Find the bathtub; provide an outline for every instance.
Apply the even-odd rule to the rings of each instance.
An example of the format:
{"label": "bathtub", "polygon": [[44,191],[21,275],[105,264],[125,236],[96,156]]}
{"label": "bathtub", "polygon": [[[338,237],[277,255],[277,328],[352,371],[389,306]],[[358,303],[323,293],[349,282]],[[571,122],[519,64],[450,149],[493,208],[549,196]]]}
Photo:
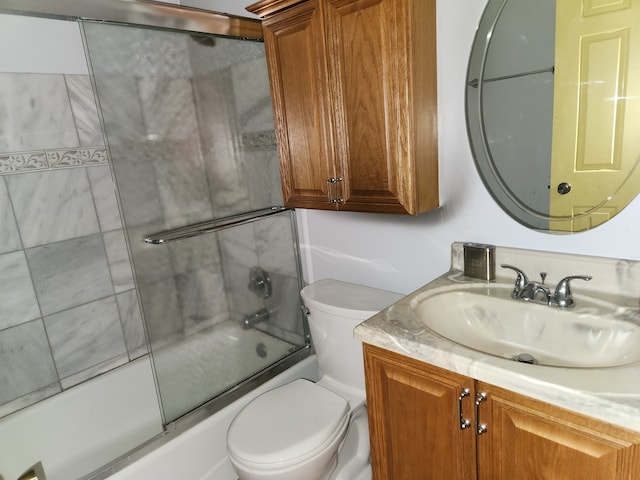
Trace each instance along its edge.
{"label": "bathtub", "polygon": [[226,432],[235,415],[250,401],[260,394],[299,378],[306,378],[317,381],[320,376],[316,355],[311,355],[226,407],[175,437],[129,465],[110,475],[93,478],[109,478],[109,480],[223,480],[237,480],[237,476],[231,466],[226,449]]}
{"label": "bathtub", "polygon": [[155,349],[153,355],[160,395],[166,419],[170,421],[177,418],[230,388],[238,382],[261,370],[299,348],[288,342],[281,340],[256,329],[244,329],[238,321],[227,320],[217,324],[210,328],[161,348]]}
{"label": "bathtub", "polygon": [[[226,431],[237,412],[252,399],[264,391],[300,378],[318,379],[320,375],[315,355],[305,358],[215,413],[205,417],[207,410],[191,416],[201,421],[188,428],[193,422],[178,421],[164,432],[150,357],[145,356],[8,416],[0,420],[0,479],[13,480],[37,462],[42,461],[48,480],[104,479],[123,480],[144,479],[165,480],[237,480],[226,457]],[[218,376],[216,380],[195,373],[206,366],[229,371],[253,372],[256,365],[263,365],[272,355],[274,360],[292,346],[256,330],[242,330],[238,323],[217,325],[212,331],[215,335],[200,334],[187,339],[189,356],[175,344],[159,350],[154,361],[175,370],[160,388],[167,404],[170,399],[176,404],[193,396],[187,392],[203,377],[215,393],[226,389],[234,380],[228,375]],[[221,343],[229,347],[223,354],[216,347]],[[190,360],[197,360],[198,367],[192,370]],[[197,398],[197,402],[204,401],[211,397]],[[122,455],[116,462],[108,464]]]}

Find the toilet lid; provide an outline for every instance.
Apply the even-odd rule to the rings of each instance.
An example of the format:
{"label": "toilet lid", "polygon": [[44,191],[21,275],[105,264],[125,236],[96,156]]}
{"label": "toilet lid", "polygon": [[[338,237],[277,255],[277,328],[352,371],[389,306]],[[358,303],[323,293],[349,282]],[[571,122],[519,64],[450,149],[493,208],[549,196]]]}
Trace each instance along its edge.
{"label": "toilet lid", "polygon": [[247,405],[234,419],[227,433],[227,444],[231,454],[246,461],[259,464],[269,464],[289,461],[313,451],[324,444],[342,424],[349,411],[348,402],[341,396],[308,380],[301,379],[262,394]]}

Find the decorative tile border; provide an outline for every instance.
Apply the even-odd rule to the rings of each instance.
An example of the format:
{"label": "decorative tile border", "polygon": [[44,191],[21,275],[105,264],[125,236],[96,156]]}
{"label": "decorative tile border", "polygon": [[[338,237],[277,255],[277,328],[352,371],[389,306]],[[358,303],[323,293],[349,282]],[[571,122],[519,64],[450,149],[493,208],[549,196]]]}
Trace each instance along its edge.
{"label": "decorative tile border", "polygon": [[82,166],[107,163],[107,158],[106,149],[92,148],[94,149],[73,149],[46,151],[47,160],[49,164],[50,168],[58,168]]}
{"label": "decorative tile border", "polygon": [[242,146],[247,151],[256,151],[276,148],[277,145],[275,131],[270,131],[243,133],[242,136]]}
{"label": "decorative tile border", "polygon": [[107,153],[105,147],[93,147],[89,148],[73,148],[11,153],[0,153],[0,175],[23,173],[35,171],[63,168],[81,167],[95,165],[102,165],[107,163]]}
{"label": "decorative tile border", "polygon": [[4,174],[15,173],[23,171],[31,171],[48,169],[48,164],[46,158],[46,154],[43,150],[38,152],[30,152],[18,153],[0,154],[0,174]]}

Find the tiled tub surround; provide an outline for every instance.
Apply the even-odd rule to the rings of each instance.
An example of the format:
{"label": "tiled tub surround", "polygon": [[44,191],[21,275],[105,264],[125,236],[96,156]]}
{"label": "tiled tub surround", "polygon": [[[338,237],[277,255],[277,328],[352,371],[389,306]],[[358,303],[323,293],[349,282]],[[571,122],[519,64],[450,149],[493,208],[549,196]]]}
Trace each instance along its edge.
{"label": "tiled tub surround", "polygon": [[249,270],[258,264],[270,272],[296,279],[289,218],[275,219],[163,246],[149,246],[141,241],[145,235],[210,219],[282,204],[273,120],[263,44],[216,37],[213,46],[204,45],[185,34],[87,22],[84,27],[115,173],[143,304],[147,317],[151,342],[162,342],[174,335],[181,335],[185,328],[205,328],[229,318],[239,319],[264,305],[247,288]]}
{"label": "tiled tub surround", "polygon": [[104,145],[96,108],[88,75],[69,75],[14,73],[0,73],[0,152],[21,152],[37,150]]}
{"label": "tiled tub surround", "polygon": [[[559,368],[524,364],[487,355],[453,343],[433,333],[416,318],[410,307],[413,298],[433,288],[479,281],[462,276],[463,264],[462,244],[456,242],[452,247],[452,262],[450,271],[358,326],[354,336],[365,342],[501,387],[630,429],[640,432],[640,390],[637,379],[640,374],[640,365],[636,364],[624,367],[595,369]],[[589,294],[624,304],[632,311],[637,310],[640,319],[640,261],[623,260],[498,247],[496,251],[496,265],[503,263],[516,265],[532,278],[542,271],[548,272],[547,284],[554,286],[563,277],[572,274],[586,274],[594,276],[591,281],[576,283],[573,288],[573,294]],[[515,277],[513,272],[498,268],[496,282],[513,284]]]}
{"label": "tiled tub surround", "polygon": [[0,230],[0,365],[0,417],[54,394],[146,353],[144,333],[113,184],[89,78],[85,75],[0,73]]}

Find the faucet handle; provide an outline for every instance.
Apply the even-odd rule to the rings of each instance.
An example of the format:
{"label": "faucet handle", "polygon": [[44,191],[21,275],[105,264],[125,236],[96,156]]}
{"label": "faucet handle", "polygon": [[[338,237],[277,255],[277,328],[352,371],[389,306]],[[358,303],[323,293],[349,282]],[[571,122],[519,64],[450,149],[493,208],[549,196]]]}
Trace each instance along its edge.
{"label": "faucet handle", "polygon": [[587,275],[572,275],[564,278],[557,284],[553,299],[554,304],[562,308],[570,308],[574,306],[575,302],[572,295],[570,285],[570,280],[578,279],[588,281],[594,277]]}
{"label": "faucet handle", "polygon": [[506,268],[515,271],[517,275],[516,277],[514,289],[512,293],[512,297],[517,298],[522,291],[523,291],[525,287],[529,282],[528,278],[524,272],[518,268],[512,265],[502,263],[504,264],[499,265],[503,268]]}

